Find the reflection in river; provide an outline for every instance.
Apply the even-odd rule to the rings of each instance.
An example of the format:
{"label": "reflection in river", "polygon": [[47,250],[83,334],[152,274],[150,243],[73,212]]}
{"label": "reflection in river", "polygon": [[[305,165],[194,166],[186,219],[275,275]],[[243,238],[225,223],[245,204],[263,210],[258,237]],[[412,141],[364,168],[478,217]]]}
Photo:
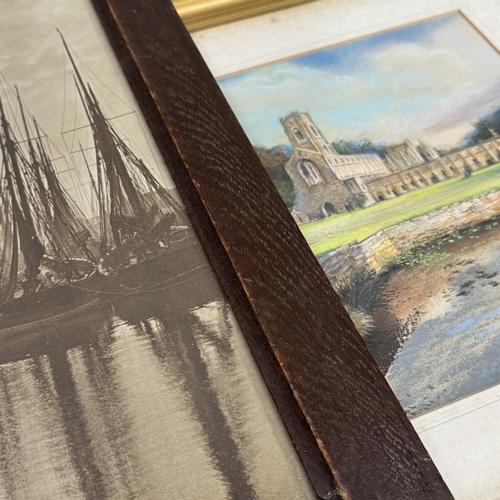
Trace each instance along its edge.
{"label": "reflection in river", "polygon": [[231,312],[223,299],[205,290],[202,295],[176,298],[135,296],[102,306],[92,314],[48,331],[41,331],[1,341],[0,357],[0,498],[25,500],[90,499],[273,499],[278,498],[301,499],[313,498],[306,480],[242,338],[235,326]]}

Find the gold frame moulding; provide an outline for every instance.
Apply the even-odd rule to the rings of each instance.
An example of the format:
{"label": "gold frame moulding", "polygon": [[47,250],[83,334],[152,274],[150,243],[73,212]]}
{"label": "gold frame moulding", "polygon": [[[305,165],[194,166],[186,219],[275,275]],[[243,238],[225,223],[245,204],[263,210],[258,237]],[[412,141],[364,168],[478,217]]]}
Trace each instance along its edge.
{"label": "gold frame moulding", "polygon": [[173,3],[178,13],[189,31],[191,32],[251,17],[262,14],[313,1],[314,0],[173,0]]}

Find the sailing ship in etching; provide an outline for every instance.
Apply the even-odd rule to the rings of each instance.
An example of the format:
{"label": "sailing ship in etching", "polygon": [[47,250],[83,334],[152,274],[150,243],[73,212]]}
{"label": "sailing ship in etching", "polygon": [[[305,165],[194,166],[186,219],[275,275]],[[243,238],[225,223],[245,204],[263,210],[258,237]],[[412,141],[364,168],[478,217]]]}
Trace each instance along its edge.
{"label": "sailing ship in etching", "polygon": [[166,287],[174,287],[205,269],[206,265],[196,267],[199,251],[193,232],[188,229],[182,207],[156,178],[142,159],[138,158],[106,117],[91,86],[84,81],[66,41],[60,35],[74,72],[74,82],[92,134],[96,163],[90,166],[84,154],[85,166],[90,179],[89,188],[97,203],[97,224],[92,225],[60,181],[55,167],[44,141],[45,136],[35,118],[31,116],[17,92],[16,99],[22,123],[23,137],[17,137],[9,120],[5,104],[0,98],[0,145],[2,157],[0,230],[3,242],[0,249],[0,328],[4,330],[24,328],[46,322],[58,321],[122,296],[150,292]]}
{"label": "sailing ship in etching", "polygon": [[1,206],[0,225],[3,242],[0,257],[0,325],[4,328],[18,325],[20,318],[26,318],[29,324],[34,318],[41,319],[51,314],[64,314],[66,310],[65,304],[68,296],[76,298],[78,307],[91,305],[97,297],[82,290],[72,295],[68,295],[70,283],[82,282],[87,286],[98,279],[94,256],[89,246],[91,234],[80,211],[70,198],[59,180],[43,139],[38,123],[31,116],[32,126],[36,134],[31,136],[26,110],[17,91],[17,100],[25,134],[23,139],[19,140],[6,114],[6,103],[0,98],[0,147],[2,155],[2,168],[0,200]]}

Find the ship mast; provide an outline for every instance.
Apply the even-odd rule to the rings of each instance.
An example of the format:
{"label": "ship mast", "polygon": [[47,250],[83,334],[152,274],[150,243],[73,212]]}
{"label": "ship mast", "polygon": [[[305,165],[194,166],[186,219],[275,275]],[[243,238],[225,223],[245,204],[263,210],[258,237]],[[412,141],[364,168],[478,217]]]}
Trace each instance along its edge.
{"label": "ship mast", "polygon": [[[76,82],[79,94],[91,127],[96,148],[104,165],[109,188],[110,213],[109,215],[114,242],[118,246],[122,244],[124,236],[120,223],[124,216],[135,220],[139,222],[145,219],[146,213],[129,173],[118,150],[111,131],[101,110],[98,102],[90,87],[85,84],[67,44],[61,33],[59,32],[76,77]],[[135,229],[144,229],[140,227]]]}
{"label": "ship mast", "polygon": [[[12,299],[14,295],[17,282],[17,277],[19,262],[19,244],[17,226],[17,217],[20,209],[17,205],[17,200],[12,196],[13,190],[12,179],[9,179],[10,175],[8,174],[7,155],[5,149],[4,141],[0,139],[0,146],[2,153],[3,163],[7,184],[7,190],[2,189],[2,222],[3,238],[2,267],[2,284],[6,267],[9,275],[1,297],[2,301],[8,301]],[[8,192],[12,193],[9,201]],[[10,256],[6,255],[10,252]]]}
{"label": "ship mast", "polygon": [[40,159],[39,164],[44,172],[49,195],[52,202],[53,218],[53,230],[52,234],[56,239],[56,246],[59,250],[59,253],[66,254],[73,257],[78,256],[83,257],[92,262],[95,262],[95,257],[89,249],[86,242],[90,238],[91,234],[84,222],[84,217],[75,205],[70,203],[71,199],[62,186],[58,178],[52,162],[43,145],[37,121],[33,116],[33,121],[36,134],[36,141]]}
{"label": "ship mast", "polygon": [[47,217],[50,221],[51,217],[51,211],[45,185],[44,184],[42,179],[40,162],[39,162],[33,145],[27,123],[25,114],[18,87],[15,86],[17,98],[27,141],[32,170],[34,172],[40,198]]}
{"label": "ship mast", "polygon": [[[19,250],[22,254],[25,267],[24,275],[25,281],[20,282],[25,293],[32,293],[38,289],[41,264],[47,253],[55,261],[67,258],[81,258],[92,262],[96,260],[86,243],[90,234],[76,208],[60,183],[50,158],[44,147],[37,122],[33,117],[35,134],[34,138],[28,126],[27,115],[18,90],[16,87],[16,97],[19,104],[26,141],[17,141],[6,115],[3,102],[0,97],[0,149],[3,161],[3,177],[0,195],[2,214],[0,221],[3,239],[0,268],[1,297],[2,301],[13,299],[17,285],[20,261]],[[27,152],[21,147],[22,142],[26,144]]]}
{"label": "ship mast", "polygon": [[39,240],[32,215],[32,208],[29,203],[28,194],[25,185],[27,181],[23,177],[20,167],[15,143],[11,136],[10,125],[5,114],[2,100],[0,97],[0,122],[3,135],[0,141],[4,159],[5,173],[7,180],[8,186],[11,196],[14,222],[19,236],[20,244],[20,249],[23,254],[26,266],[25,274],[27,281],[32,280],[38,275],[39,271],[38,267],[42,258],[43,254],[40,240]]}
{"label": "ship mast", "polygon": [[85,83],[65,40],[60,32],[61,38],[72,67],[76,86],[91,129],[96,152],[97,178],[97,189],[99,196],[99,208],[101,219],[101,248],[111,249],[107,241],[106,230],[109,224],[112,241],[116,247],[126,244],[135,238],[139,237],[153,244],[169,237],[172,224],[178,220],[182,220],[182,208],[160,184],[142,161],[128,147],[105,116],[91,87]]}

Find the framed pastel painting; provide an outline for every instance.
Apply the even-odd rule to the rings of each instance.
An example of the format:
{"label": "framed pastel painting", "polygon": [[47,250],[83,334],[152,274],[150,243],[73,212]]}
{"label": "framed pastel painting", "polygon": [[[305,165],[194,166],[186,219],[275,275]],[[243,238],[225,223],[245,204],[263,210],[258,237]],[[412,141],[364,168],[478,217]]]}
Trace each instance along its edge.
{"label": "framed pastel painting", "polygon": [[[500,143],[500,32],[487,18],[488,8],[470,1],[457,10],[438,3],[391,10],[391,1],[345,7],[322,1],[313,8],[301,7],[280,16],[272,15],[260,23],[260,38],[249,44],[247,35],[257,24],[251,20],[193,36],[276,187],[379,366],[457,498],[468,498],[482,467],[496,455],[499,447],[488,442],[490,434],[498,435],[499,430],[480,431],[498,412],[500,333],[498,288]],[[451,448],[463,454],[469,445],[477,452],[476,465],[464,475],[471,461],[445,458]],[[499,486],[487,472],[483,493],[487,499]],[[471,426],[478,430],[460,446],[455,438]],[[356,29],[347,23],[358,11]],[[232,41],[224,50],[221,41]]]}
{"label": "framed pastel painting", "polygon": [[499,317],[497,252],[500,214],[500,98],[498,83],[500,76],[500,55],[461,13],[457,12],[219,79],[220,86],[247,131],[263,163],[368,346],[411,418],[500,382],[495,348]]}

